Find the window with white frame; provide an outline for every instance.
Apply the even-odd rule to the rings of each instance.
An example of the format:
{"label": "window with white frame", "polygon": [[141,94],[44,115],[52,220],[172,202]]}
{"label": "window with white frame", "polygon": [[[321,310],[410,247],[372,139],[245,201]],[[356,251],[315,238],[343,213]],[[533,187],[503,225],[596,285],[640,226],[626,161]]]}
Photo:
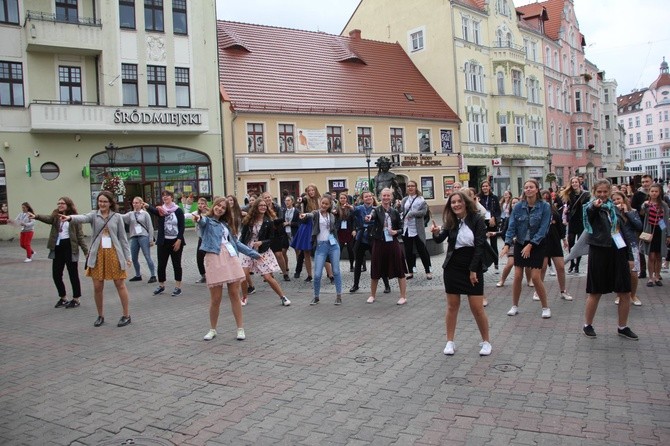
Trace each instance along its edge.
{"label": "window with white frame", "polygon": [[283,124],[279,123],[278,127],[279,147],[280,153],[291,153],[295,151],[295,141],[294,124]]}
{"label": "window with white frame", "polygon": [[479,44],[481,43],[481,22],[479,21],[473,20],[472,23],[473,39],[474,43]]}
{"label": "window with white frame", "polygon": [[530,119],[531,145],[536,146],[541,145],[542,139],[542,133],[540,121],[535,119]]}
{"label": "window with white frame", "polygon": [[567,90],[563,89],[562,93],[563,111],[566,112],[570,112],[569,100],[568,97]]}
{"label": "window with white frame", "polygon": [[558,128],[558,147],[559,149],[563,149],[565,148],[564,143],[563,128],[561,123]]}
{"label": "window with white frame", "polygon": [[470,62],[466,62],[465,66],[466,82],[466,89],[472,91],[483,92],[483,67],[476,62],[472,61]]}
{"label": "window with white frame", "polygon": [[566,148],[570,149],[571,147],[571,137],[570,130],[571,129],[567,128],[565,130],[565,138]]}
{"label": "window with white frame", "polygon": [[606,144],[606,154],[608,155],[612,155],[612,146],[611,142],[607,141]]}
{"label": "window with white frame", "polygon": [[630,117],[628,119],[628,128],[632,128],[633,126],[633,119],[634,118]]}
{"label": "window with white frame", "polygon": [[342,126],[327,126],[326,128],[327,144],[328,152],[333,153],[341,153],[343,149],[342,148]]}
{"label": "window with white frame", "polygon": [[548,68],[552,68],[551,49],[548,47],[546,47],[545,50],[545,64],[546,64]]}
{"label": "window with white frame", "polygon": [[653,121],[652,114],[647,114],[646,117],[646,125],[652,125]]}
{"label": "window with white frame", "polygon": [[404,132],[402,128],[390,128],[390,134],[391,152],[404,152]]}
{"label": "window with white frame", "polygon": [[497,84],[497,90],[499,95],[504,95],[505,93],[505,88],[504,83],[505,85],[504,73],[501,71],[499,71],[496,76]]}
{"label": "window with white frame", "polygon": [[547,89],[548,103],[549,107],[554,107],[554,90],[552,84],[548,84]]}
{"label": "window with white frame", "polygon": [[372,138],[372,131],[371,127],[357,127],[357,144],[359,153],[364,153],[364,150],[373,147]]}
{"label": "window with white frame", "polygon": [[486,142],[486,137],[485,114],[483,111],[475,111],[473,110],[468,113],[468,122],[469,138],[470,142],[475,142],[482,143]]}
{"label": "window with white frame", "polygon": [[190,99],[190,78],[189,69],[187,68],[175,67],[175,78],[176,100],[176,106],[182,108],[188,108],[191,106]]}
{"label": "window with white frame", "polygon": [[641,117],[637,116],[635,118],[635,127],[640,127],[640,118]]}
{"label": "window with white frame", "polygon": [[604,89],[604,101],[605,103],[609,103],[609,89],[605,88],[607,89]]}
{"label": "window with white frame", "polygon": [[462,37],[464,40],[469,41],[470,29],[470,21],[469,17],[462,17]]}
{"label": "window with white frame", "polygon": [[645,167],[645,173],[653,177],[653,178],[657,178],[658,176],[658,166],[656,165],[648,165],[646,166]]}
{"label": "window with white frame", "polygon": [[664,111],[664,121],[668,121],[669,119],[669,113],[666,109],[666,111]]}
{"label": "window with white frame", "polygon": [[645,104],[645,108],[651,108],[651,101],[646,101]]}
{"label": "window with white frame", "polygon": [[516,142],[519,143],[525,143],[525,118],[521,116],[515,116],[514,118],[515,126],[515,130]]}
{"label": "window with white frame", "polygon": [[582,110],[582,100],[581,93],[580,91],[576,91],[575,94],[575,111],[577,112],[581,112]]}
{"label": "window with white frame", "polygon": [[424,49],[424,29],[417,29],[410,31],[409,36],[409,47],[412,52],[419,51]]}
{"label": "window with white frame", "polygon": [[664,139],[670,139],[670,128],[667,128],[667,127],[663,129],[664,133]]}
{"label": "window with white frame", "polygon": [[551,123],[550,128],[550,148],[556,148],[556,142],[555,127],[554,123]]}
{"label": "window with white frame", "polygon": [[634,136],[631,132],[629,135],[629,143],[631,146],[634,142]]}
{"label": "window with white frame", "polygon": [[630,152],[630,156],[631,160],[636,161],[638,161],[642,159],[642,154],[641,150],[637,149],[635,150],[631,150]]}
{"label": "window with white frame", "polygon": [[539,95],[539,80],[535,79],[536,78],[532,78],[528,80],[528,102],[535,104],[540,104]]}
{"label": "window with white frame", "polygon": [[530,59],[533,61],[537,62],[538,58],[537,49],[537,42],[533,41],[531,41],[530,44],[530,51],[531,55]]}
{"label": "window with white frame", "polygon": [[505,114],[500,114],[498,117],[498,121],[500,138],[500,142],[502,143],[506,143],[508,142],[507,131],[508,122],[507,115]]}
{"label": "window with white frame", "polygon": [[554,57],[553,55],[554,63],[554,69],[558,71],[560,71],[559,56],[558,51],[554,51]]}
{"label": "window with white frame", "polygon": [[512,78],[513,91],[513,95],[518,96],[522,96],[522,73],[518,70],[511,70]]}
{"label": "window with white frame", "polygon": [[608,131],[611,127],[610,119],[610,115],[605,115],[604,118],[605,125],[605,129],[608,129]]}
{"label": "window with white frame", "polygon": [[576,139],[577,149],[583,149],[585,148],[584,135],[584,129],[582,128],[577,128],[576,131]]}
{"label": "window with white frame", "polygon": [[657,155],[655,147],[648,147],[644,149],[644,159],[651,159],[656,158]]}
{"label": "window with white frame", "polygon": [[247,123],[247,141],[248,149],[249,153],[264,153],[264,140],[265,142],[264,133],[264,125],[261,123]]}
{"label": "window with white frame", "polygon": [[641,134],[642,133],[638,132],[635,134],[635,138],[636,144],[641,144]]}
{"label": "window with white frame", "polygon": [[649,130],[648,132],[647,130],[647,137],[646,142],[653,142],[653,131]]}
{"label": "window with white frame", "polygon": [[510,11],[507,2],[507,0],[496,0],[496,12],[497,12],[502,15],[509,17],[510,15]]}
{"label": "window with white frame", "polygon": [[530,59],[530,54],[529,41],[527,38],[523,38],[523,46],[525,54],[527,59]]}

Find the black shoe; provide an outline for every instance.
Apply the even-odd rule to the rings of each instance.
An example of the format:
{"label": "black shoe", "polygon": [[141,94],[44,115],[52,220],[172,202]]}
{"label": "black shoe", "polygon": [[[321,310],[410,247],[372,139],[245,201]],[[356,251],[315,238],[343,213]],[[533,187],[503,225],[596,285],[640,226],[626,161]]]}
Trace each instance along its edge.
{"label": "black shoe", "polygon": [[350,293],[354,293],[359,290],[359,287],[356,285],[355,285],[351,287],[349,291]]}
{"label": "black shoe", "polygon": [[384,294],[388,294],[391,293],[391,288],[389,287],[385,287],[384,291],[383,292]]}
{"label": "black shoe", "polygon": [[305,280],[305,282],[312,282],[313,279],[312,276],[308,276]]}
{"label": "black shoe", "polygon": [[165,290],[165,287],[163,286],[159,286],[154,290],[153,294],[156,295],[162,294]]}
{"label": "black shoe", "polygon": [[361,271],[363,272],[367,272],[367,267],[364,265],[363,264]]}
{"label": "black shoe", "polygon": [[318,297],[314,297],[310,303],[310,305],[317,305],[319,303],[319,299]]}
{"label": "black shoe", "polygon": [[593,325],[588,325],[584,327],[583,328],[584,335],[590,338],[594,338],[596,337],[596,333],[592,326]]}
{"label": "black shoe", "polygon": [[350,272],[354,272],[355,271],[354,266],[350,266]]}
{"label": "black shoe", "polygon": [[249,286],[247,292],[248,295],[251,295],[255,293],[256,291],[255,287],[251,286]]}
{"label": "black shoe", "polygon": [[66,309],[72,308],[76,308],[80,306],[80,302],[77,300],[72,299],[72,300],[68,302],[65,306]]}
{"label": "black shoe", "polygon": [[64,299],[59,299],[54,308],[66,307],[68,303],[68,301]]}
{"label": "black shoe", "polygon": [[335,283],[335,279],[333,275],[332,277],[329,277],[330,283],[333,284]]}
{"label": "black shoe", "polygon": [[297,272],[294,274],[294,278],[296,279],[300,278],[300,274],[301,273]]}
{"label": "black shoe", "polygon": [[133,282],[142,281],[142,277],[140,276],[136,276],[134,277],[130,279],[129,278],[129,282]]}
{"label": "black shoe", "polygon": [[196,281],[196,283],[202,284],[200,283],[206,283],[206,276],[204,275],[202,275],[201,278]]}
{"label": "black shoe", "polygon": [[98,316],[98,317],[94,323],[94,327],[99,327],[104,324],[104,317],[100,316]]}
{"label": "black shoe", "polygon": [[151,276],[149,280],[148,281],[149,284],[154,283],[158,282],[157,281],[157,280],[156,276]]}
{"label": "black shoe", "polygon": [[628,327],[627,326],[622,329],[617,329],[619,336],[621,336],[631,340],[638,340],[638,336]]}
{"label": "black shoe", "polygon": [[181,295],[182,293],[182,292],[181,288],[174,287],[173,292],[172,291],[171,296],[176,297]]}
{"label": "black shoe", "polygon": [[292,281],[291,280],[288,274],[284,274],[283,277],[284,281],[288,282]]}
{"label": "black shoe", "polygon": [[131,317],[129,316],[122,316],[119,321],[117,325],[117,327],[122,327],[131,324]]}
{"label": "black shoe", "polygon": [[646,273],[645,272],[641,272],[638,274],[638,278],[641,279],[643,279],[647,277]]}

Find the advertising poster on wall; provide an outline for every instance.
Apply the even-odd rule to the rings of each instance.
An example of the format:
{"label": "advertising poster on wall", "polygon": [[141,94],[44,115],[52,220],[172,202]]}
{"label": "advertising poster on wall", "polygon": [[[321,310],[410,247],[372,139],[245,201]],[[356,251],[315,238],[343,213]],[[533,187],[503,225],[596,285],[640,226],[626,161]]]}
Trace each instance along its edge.
{"label": "advertising poster on wall", "polygon": [[[297,128],[298,135],[297,138],[297,151],[327,151],[327,137],[325,129],[311,129]],[[338,141],[341,149],[341,140],[336,137],[336,145]]]}
{"label": "advertising poster on wall", "polygon": [[441,153],[453,153],[453,134],[452,130],[442,129],[441,128],[440,133]]}
{"label": "advertising poster on wall", "polygon": [[450,195],[451,191],[456,180],[455,181],[455,176],[443,176],[443,193],[445,200]]}

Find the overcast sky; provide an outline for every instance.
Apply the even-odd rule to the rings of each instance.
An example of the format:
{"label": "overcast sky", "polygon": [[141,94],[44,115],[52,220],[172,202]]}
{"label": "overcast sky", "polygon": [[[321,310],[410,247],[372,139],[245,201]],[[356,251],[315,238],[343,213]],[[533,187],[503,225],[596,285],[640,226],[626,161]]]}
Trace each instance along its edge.
{"label": "overcast sky", "polygon": [[[632,89],[648,87],[657,77],[663,57],[670,63],[670,27],[667,23],[668,0],[575,0],[575,7],[581,31],[586,37],[586,57],[607,73],[605,78],[618,80],[618,94],[628,94]],[[339,34],[358,4],[358,0],[216,0],[219,19]],[[517,6],[534,2],[536,0],[514,0]]]}

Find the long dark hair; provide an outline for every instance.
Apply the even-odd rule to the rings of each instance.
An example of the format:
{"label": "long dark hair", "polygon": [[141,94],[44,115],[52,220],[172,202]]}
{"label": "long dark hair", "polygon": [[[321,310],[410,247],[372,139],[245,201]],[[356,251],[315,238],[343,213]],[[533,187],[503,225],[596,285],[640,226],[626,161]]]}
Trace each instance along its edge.
{"label": "long dark hair", "polygon": [[[228,201],[226,197],[219,197],[214,200],[211,207],[205,214],[208,217],[218,221],[226,223],[229,228],[233,231],[234,230],[232,226],[233,222],[233,217]],[[219,217],[214,216],[214,207],[218,205],[223,202],[225,202],[225,212]]]}
{"label": "long dark hair", "polygon": [[265,205],[267,209],[265,218],[270,219],[270,209],[265,202],[265,201],[260,198],[258,198],[251,206],[248,211],[247,215],[242,219],[242,225],[253,225],[261,214],[258,209],[261,204]]}
{"label": "long dark hair", "polygon": [[459,196],[464,203],[467,214],[477,214],[478,209],[475,201],[468,196],[468,194],[462,191],[452,192],[447,199],[442,216],[444,224],[444,228],[449,230],[457,228],[459,223],[458,218],[451,207],[451,201],[454,196]]}
{"label": "long dark hair", "polygon": [[26,207],[27,211],[30,213],[34,214],[34,211],[30,204],[27,202],[23,202],[21,205],[21,206]]}
{"label": "long dark hair", "polygon": [[227,210],[226,214],[231,214],[230,216],[231,220],[229,226],[232,232],[237,235],[240,226],[242,221],[242,216],[241,209],[239,203],[237,199],[234,195],[229,195],[225,198],[233,201],[233,204],[228,203]]}

